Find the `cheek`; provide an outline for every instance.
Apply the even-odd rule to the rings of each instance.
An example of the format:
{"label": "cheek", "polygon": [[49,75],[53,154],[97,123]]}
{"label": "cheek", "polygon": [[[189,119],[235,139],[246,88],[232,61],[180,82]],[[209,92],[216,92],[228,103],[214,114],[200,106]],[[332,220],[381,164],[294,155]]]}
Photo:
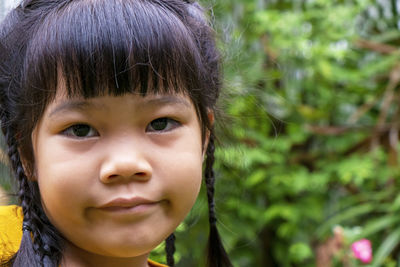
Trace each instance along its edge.
{"label": "cheek", "polygon": [[[74,217],[80,214],[79,209],[83,204],[87,203],[89,188],[93,185],[89,183],[94,180],[90,178],[95,174],[91,170],[90,160],[83,161],[78,159],[67,159],[65,154],[52,153],[48,151],[50,153],[42,153],[39,155],[40,161],[37,162],[36,169],[38,183],[43,205],[49,218],[53,219],[65,217]],[[53,221],[56,225],[58,223]]]}
{"label": "cheek", "polygon": [[[58,217],[53,215],[52,213],[67,209],[72,211],[75,207],[75,202],[79,199],[81,194],[79,192],[80,188],[74,178],[67,177],[66,173],[64,173],[60,170],[54,173],[54,168],[49,168],[45,169],[38,167],[38,183],[42,200],[42,203],[46,211],[51,214],[46,214],[50,217]],[[73,176],[73,174],[69,174],[68,176]]]}
{"label": "cheek", "polygon": [[161,175],[161,176],[170,178],[164,180],[165,186],[169,191],[172,204],[174,204],[178,212],[188,213],[196,201],[201,186],[202,178],[202,165],[201,153],[195,156],[182,154],[176,161],[169,163],[167,171],[166,167],[162,169],[167,173]]}

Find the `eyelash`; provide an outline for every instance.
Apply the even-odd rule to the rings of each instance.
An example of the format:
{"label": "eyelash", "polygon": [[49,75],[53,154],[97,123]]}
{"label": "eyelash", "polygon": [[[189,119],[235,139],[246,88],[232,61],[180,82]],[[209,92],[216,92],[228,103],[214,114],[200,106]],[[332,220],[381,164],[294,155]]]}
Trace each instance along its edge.
{"label": "eyelash", "polygon": [[[62,134],[69,137],[81,139],[95,137],[100,135],[96,129],[89,125],[84,123],[78,123],[67,128],[60,133]],[[154,120],[149,123],[146,127],[146,132],[158,133],[167,132],[171,131],[180,126],[181,126],[181,123],[171,118],[166,117],[162,117]],[[88,133],[81,136],[80,137],[76,131],[80,130],[77,128],[80,127],[87,127],[89,128],[84,129],[88,131]],[[158,125],[163,127],[163,129],[154,129],[154,127],[158,127],[155,123],[161,124],[162,125]],[[163,123],[166,124],[164,128]]]}

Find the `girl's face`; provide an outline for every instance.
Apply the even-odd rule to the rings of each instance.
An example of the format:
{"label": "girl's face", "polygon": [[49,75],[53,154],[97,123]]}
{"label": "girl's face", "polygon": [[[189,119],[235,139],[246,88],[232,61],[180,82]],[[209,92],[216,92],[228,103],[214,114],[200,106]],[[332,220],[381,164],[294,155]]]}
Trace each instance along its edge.
{"label": "girl's face", "polygon": [[35,161],[35,178],[38,182],[45,211],[50,220],[66,239],[66,253],[71,252],[76,257],[91,261],[119,258],[147,258],[147,254],[167,237],[175,229],[188,213],[195,201],[201,186],[203,150],[200,124],[194,107],[189,97],[182,95],[148,95],[144,97],[132,94],[117,97],[105,96],[88,99],[78,98],[71,99],[59,94],[53,102],[47,107],[43,116],[33,132],[32,137]]}

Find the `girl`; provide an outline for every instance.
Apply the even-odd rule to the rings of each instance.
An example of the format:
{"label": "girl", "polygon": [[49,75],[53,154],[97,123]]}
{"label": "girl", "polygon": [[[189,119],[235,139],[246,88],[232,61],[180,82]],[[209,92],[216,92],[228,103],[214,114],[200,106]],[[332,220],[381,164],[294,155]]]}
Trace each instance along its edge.
{"label": "girl", "polygon": [[0,107],[1,125],[8,147],[8,153],[19,187],[20,207],[4,207],[0,209],[0,235],[3,265],[14,266],[162,266],[148,260],[148,253],[166,238],[167,263],[173,266],[174,239],[173,232],[189,211],[196,199],[201,184],[202,162],[205,157],[205,180],[208,198],[210,227],[208,266],[231,266],[218,235],[214,205],[214,178],[212,166],[214,159],[214,138],[213,125],[215,105],[220,89],[219,57],[215,45],[213,33],[199,4],[181,0],[25,0],[7,16],[0,29]]}

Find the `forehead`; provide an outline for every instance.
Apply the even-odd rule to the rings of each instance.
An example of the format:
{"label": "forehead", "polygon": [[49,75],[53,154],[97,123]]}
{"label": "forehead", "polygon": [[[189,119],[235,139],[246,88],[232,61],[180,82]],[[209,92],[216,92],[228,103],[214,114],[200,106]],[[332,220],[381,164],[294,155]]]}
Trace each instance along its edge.
{"label": "forehead", "polygon": [[61,114],[65,111],[74,110],[84,110],[99,109],[112,111],[111,110],[113,106],[122,104],[122,107],[128,108],[133,106],[136,109],[146,109],[154,107],[167,106],[173,105],[182,109],[189,109],[194,108],[190,98],[184,94],[148,94],[145,96],[133,93],[128,93],[121,96],[100,96],[86,99],[82,97],[69,97],[65,94],[58,94],[55,99],[51,102],[46,111],[46,114],[51,117]]}

